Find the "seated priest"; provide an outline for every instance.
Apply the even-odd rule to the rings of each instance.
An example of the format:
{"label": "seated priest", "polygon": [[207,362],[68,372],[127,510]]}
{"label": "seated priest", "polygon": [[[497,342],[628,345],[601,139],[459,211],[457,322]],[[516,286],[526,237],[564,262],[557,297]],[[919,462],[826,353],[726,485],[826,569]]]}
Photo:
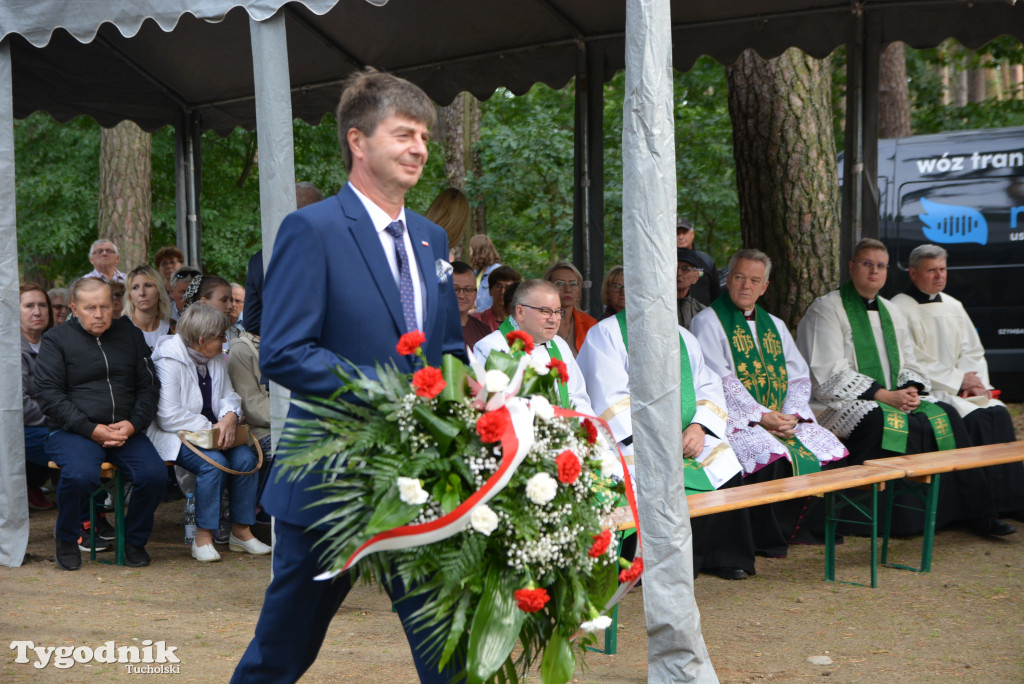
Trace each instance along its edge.
{"label": "seated priest", "polygon": [[[838,435],[850,450],[849,463],[858,465],[867,459],[935,451],[971,445],[961,416],[951,406],[925,398],[932,388],[916,359],[915,348],[906,319],[899,308],[878,295],[887,278],[889,256],[885,245],[876,239],[866,238],[857,243],[848,267],[851,278],[839,289],[815,300],[797,327],[797,345],[810,366],[814,397],[826,406],[819,416],[820,423]],[[948,473],[941,478],[937,525],[964,520],[977,535],[1012,534],[1016,528],[998,520],[991,486],[985,473],[974,469]],[[894,534],[917,534],[923,530],[923,516],[918,512],[898,507],[891,527]]]}
{"label": "seated priest", "polygon": [[[757,249],[743,249],[731,257],[725,292],[694,318],[690,328],[700,343],[707,364],[722,378],[729,418],[726,436],[744,469],[744,482],[758,482],[819,471],[823,465],[843,459],[849,452],[833,434],[817,424],[810,406],[811,384],[809,370],[784,322],[766,311],[756,302],[767,291],[772,260]],[[821,538],[824,525],[823,509],[818,498],[811,497],[763,506],[752,515],[755,544],[759,554],[774,557],[786,556],[789,542],[813,542]]]}
{"label": "seated priest", "polygon": [[[951,405],[962,417],[973,444],[977,446],[1015,441],[1015,432],[1012,419],[1005,405],[993,396],[984,349],[975,327],[960,301],[944,292],[947,282],[947,251],[939,245],[925,244],[915,248],[909,255],[910,285],[891,300],[907,317],[910,332],[915,342],[918,361],[932,385],[932,396]],[[986,468],[996,501],[997,509],[1001,515],[1024,521],[1024,464],[1019,462]]]}
{"label": "seated priest", "polygon": [[479,341],[473,348],[474,355],[481,363],[485,363],[489,352],[495,349],[505,352],[510,351],[506,336],[514,330],[523,330],[533,338],[534,348],[530,355],[532,359],[546,364],[555,358],[565,364],[568,375],[568,383],[559,383],[560,403],[563,408],[572,408],[582,413],[594,415],[584,379],[574,356],[567,343],[556,334],[565,311],[561,309],[559,291],[554,284],[545,280],[536,279],[522,282],[515,289],[508,316],[497,329]]}
{"label": "seated priest", "polygon": [[[682,453],[686,494],[740,485],[742,470],[736,455],[724,439],[727,422],[722,385],[718,375],[706,364],[697,340],[684,328],[678,326],[680,350],[679,368],[681,397]],[[592,403],[599,416],[607,422],[627,461],[631,464],[634,455],[630,405],[628,339],[625,309],[614,316],[604,319],[591,329],[577,359],[590,391]],[[733,511],[692,519],[694,575],[702,571],[727,579],[744,579],[755,573],[754,549],[748,509]]]}

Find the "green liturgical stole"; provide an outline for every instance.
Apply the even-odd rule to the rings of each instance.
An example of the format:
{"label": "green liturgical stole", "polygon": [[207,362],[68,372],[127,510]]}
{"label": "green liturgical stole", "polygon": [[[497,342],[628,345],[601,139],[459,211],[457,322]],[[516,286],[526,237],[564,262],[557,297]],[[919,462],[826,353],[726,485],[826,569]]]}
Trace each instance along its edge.
{"label": "green liturgical stole", "polygon": [[[842,302],[851,327],[858,372],[868,376],[887,389],[891,390],[897,388],[899,370],[901,363],[898,344],[891,316],[882,301],[877,301],[883,337],[890,369],[889,377],[885,378],[875,339],[864,302],[851,281],[847,281],[840,289]],[[905,453],[908,437],[908,420],[905,413],[883,402],[876,401],[883,413],[883,430],[882,449],[898,453]],[[949,418],[941,408],[930,402],[923,401],[915,411],[926,415],[931,425],[939,450],[954,449],[956,445]]]}
{"label": "green liturgical stole", "polygon": [[[566,409],[571,409],[567,385],[556,379],[556,386],[558,390],[560,407]],[[511,316],[507,316],[505,320],[499,325],[499,331],[505,336],[517,329],[513,325]],[[564,362],[557,346],[553,339],[546,348],[553,359],[557,359]]]}
{"label": "green liturgical stole", "polygon": [[[755,327],[758,340],[754,340],[744,314],[732,301],[728,293],[724,293],[711,305],[722,325],[730,346],[736,376],[752,396],[762,405],[773,411],[781,412],[788,392],[788,377],[783,347],[781,338],[769,314],[759,306],[755,305]],[[787,440],[779,440],[788,450],[794,476],[820,471],[820,461],[795,435]]]}
{"label": "green liturgical stole", "polygon": [[[680,399],[682,424],[684,428],[690,424],[696,411],[696,397],[689,357],[684,341],[680,334]],[[711,491],[715,489],[701,464],[694,459],[684,458],[684,486],[686,495],[704,491]],[[628,336],[626,324],[625,309],[616,315],[625,348],[628,352]]]}

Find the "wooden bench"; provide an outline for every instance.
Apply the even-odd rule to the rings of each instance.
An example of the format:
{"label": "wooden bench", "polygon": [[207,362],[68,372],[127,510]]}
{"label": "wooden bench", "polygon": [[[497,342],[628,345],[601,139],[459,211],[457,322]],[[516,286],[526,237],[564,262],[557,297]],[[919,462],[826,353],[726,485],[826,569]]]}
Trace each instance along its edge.
{"label": "wooden bench", "polygon": [[[698,517],[811,496],[825,496],[826,546],[825,581],[835,582],[835,567],[837,522],[867,522],[872,531],[870,587],[877,587],[878,552],[877,545],[878,492],[884,490],[886,483],[903,478],[903,471],[890,468],[869,468],[865,466],[851,466],[706,492],[687,495],[690,518]],[[606,631],[604,649],[595,649],[612,656],[617,651],[617,605],[612,614],[613,622]],[[615,511],[611,520],[621,532],[635,529],[636,525],[627,506]],[[861,520],[844,520],[839,517],[846,506],[852,508],[862,516]],[[851,584],[861,583],[845,581]]]}
{"label": "wooden bench", "polygon": [[[939,487],[941,474],[961,470],[1000,465],[1024,460],[1024,440],[1009,443],[962,448],[943,451],[868,460],[864,462],[864,466],[904,472],[904,478],[895,483],[887,505],[887,516],[884,528],[881,562],[885,566],[921,572],[930,572],[933,549]],[[888,562],[888,552],[892,515],[894,505],[924,511],[925,517],[920,568]],[[896,497],[903,492],[912,494],[924,503],[920,509],[907,504],[894,504]]]}

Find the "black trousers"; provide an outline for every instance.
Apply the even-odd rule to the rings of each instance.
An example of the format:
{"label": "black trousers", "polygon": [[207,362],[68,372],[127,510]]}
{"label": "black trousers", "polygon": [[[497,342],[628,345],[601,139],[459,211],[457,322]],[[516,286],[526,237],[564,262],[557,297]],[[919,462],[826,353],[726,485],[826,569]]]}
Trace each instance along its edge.
{"label": "black trousers", "polygon": [[[1016,462],[983,469],[989,481],[998,513],[1002,515],[1017,514],[1024,512],[1024,463]],[[1011,416],[1006,408],[1002,406],[976,409],[963,418],[967,431],[974,446],[1007,443],[1015,440],[1015,432]]]}

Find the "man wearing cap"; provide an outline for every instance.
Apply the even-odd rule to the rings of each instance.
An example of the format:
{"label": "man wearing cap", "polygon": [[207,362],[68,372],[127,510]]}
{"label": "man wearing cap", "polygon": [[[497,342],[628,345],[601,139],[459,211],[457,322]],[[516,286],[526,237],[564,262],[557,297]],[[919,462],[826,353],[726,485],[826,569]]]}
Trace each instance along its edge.
{"label": "man wearing cap", "polygon": [[696,266],[702,269],[704,274],[693,287],[693,296],[706,307],[720,295],[720,275],[712,257],[706,253],[693,248],[695,233],[694,225],[686,218],[681,216],[677,220],[677,247],[693,250],[698,260]]}
{"label": "man wearing cap", "polygon": [[698,253],[692,249],[680,247],[677,251],[677,306],[678,324],[684,328],[689,329],[691,321],[701,311],[706,308],[707,304],[700,302],[695,295],[695,286],[704,276],[705,271]]}

